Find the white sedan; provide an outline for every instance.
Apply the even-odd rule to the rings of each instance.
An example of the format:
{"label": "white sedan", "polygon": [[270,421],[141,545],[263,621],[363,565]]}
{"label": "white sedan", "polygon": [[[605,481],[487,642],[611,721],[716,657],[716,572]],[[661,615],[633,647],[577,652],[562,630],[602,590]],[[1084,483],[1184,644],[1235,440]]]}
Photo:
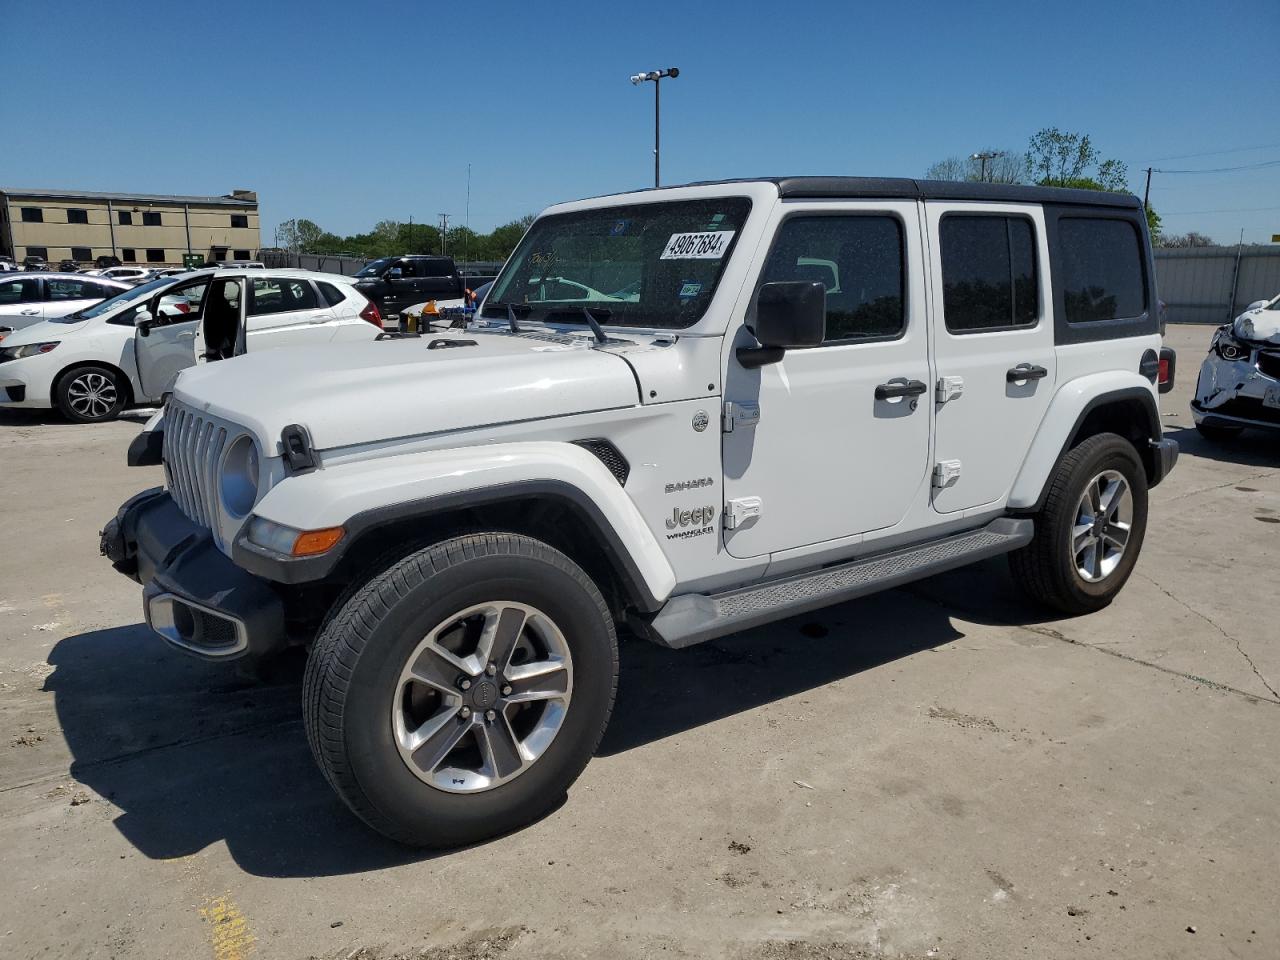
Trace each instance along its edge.
{"label": "white sedan", "polygon": [[0,345],[0,407],[55,408],[73,422],[92,422],[113,419],[128,405],[162,400],[182,370],[197,363],[226,359],[244,351],[293,345],[374,339],[382,330],[378,309],[356,290],[348,277],[297,270],[221,269],[160,278],[63,317],[46,320],[11,334]]}
{"label": "white sedan", "polygon": [[6,274],[0,278],[0,340],[13,331],[48,319],[62,316],[85,308],[130,288],[129,284],[104,278],[68,273],[20,272]]}

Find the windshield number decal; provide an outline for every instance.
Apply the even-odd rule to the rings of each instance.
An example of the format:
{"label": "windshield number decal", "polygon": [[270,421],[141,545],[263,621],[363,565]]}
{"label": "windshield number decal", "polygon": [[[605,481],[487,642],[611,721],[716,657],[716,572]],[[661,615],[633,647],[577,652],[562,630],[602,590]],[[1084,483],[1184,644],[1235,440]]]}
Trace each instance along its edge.
{"label": "windshield number decal", "polygon": [[673,234],[668,241],[659,259],[667,260],[674,259],[718,259],[722,258],[736,231],[713,231],[711,232]]}

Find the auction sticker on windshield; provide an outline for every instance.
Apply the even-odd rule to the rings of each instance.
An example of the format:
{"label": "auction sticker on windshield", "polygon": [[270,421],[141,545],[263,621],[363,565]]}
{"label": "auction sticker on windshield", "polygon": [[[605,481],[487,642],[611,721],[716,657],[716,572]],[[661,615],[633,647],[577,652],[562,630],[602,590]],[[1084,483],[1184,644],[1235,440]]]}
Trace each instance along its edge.
{"label": "auction sticker on windshield", "polygon": [[671,236],[662,253],[660,259],[720,259],[724,254],[736,231],[715,231],[695,233],[678,233]]}

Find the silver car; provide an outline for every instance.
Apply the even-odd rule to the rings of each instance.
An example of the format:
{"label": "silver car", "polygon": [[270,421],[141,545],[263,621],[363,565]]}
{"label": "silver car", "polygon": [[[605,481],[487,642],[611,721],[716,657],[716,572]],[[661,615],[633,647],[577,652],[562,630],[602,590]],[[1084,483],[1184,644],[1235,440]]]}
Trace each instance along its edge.
{"label": "silver car", "polygon": [[1209,352],[1202,364],[1191,408],[1197,429],[1209,440],[1225,440],[1238,436],[1245,427],[1280,431],[1280,295],[1268,301],[1256,301],[1231,323],[1218,328],[1213,335]]}
{"label": "silver car", "polygon": [[63,317],[130,288],[129,284],[103,277],[92,277],[76,273],[39,272],[6,272],[0,276],[0,340],[9,332],[49,319]]}

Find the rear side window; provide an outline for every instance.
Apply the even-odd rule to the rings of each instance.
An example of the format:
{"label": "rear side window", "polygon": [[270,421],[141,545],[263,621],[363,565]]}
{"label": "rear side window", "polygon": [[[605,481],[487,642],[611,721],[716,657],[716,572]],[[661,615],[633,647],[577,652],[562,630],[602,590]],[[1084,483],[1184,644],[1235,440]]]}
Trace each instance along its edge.
{"label": "rear side window", "polygon": [[417,274],[421,277],[448,277],[453,276],[453,268],[448,260],[420,260],[417,264]]}
{"label": "rear side window", "polygon": [[855,216],[795,216],[784,221],[761,277],[763,283],[794,281],[822,282],[826,290],[826,343],[895,337],[905,330],[904,243],[900,222],[893,216],[859,215]]}
{"label": "rear side window", "polygon": [[945,327],[953,334],[1034,325],[1039,315],[1034,236],[1031,222],[1025,218],[984,215],[972,216],[948,214],[941,219],[940,243],[943,283]]}
{"label": "rear side window", "polygon": [[1146,311],[1146,301],[1141,242],[1134,224],[1127,220],[1100,218],[1060,217],[1058,224],[1059,251],[1065,315],[1068,323],[1084,323],[1138,317]]}
{"label": "rear side window", "polygon": [[317,285],[324,300],[330,306],[335,306],[344,301],[345,298],[342,292],[334,285],[324,282],[319,282]]}
{"label": "rear side window", "polygon": [[317,308],[317,302],[310,284],[304,280],[285,278],[269,278],[253,280],[248,313],[252,316],[296,311]]}

